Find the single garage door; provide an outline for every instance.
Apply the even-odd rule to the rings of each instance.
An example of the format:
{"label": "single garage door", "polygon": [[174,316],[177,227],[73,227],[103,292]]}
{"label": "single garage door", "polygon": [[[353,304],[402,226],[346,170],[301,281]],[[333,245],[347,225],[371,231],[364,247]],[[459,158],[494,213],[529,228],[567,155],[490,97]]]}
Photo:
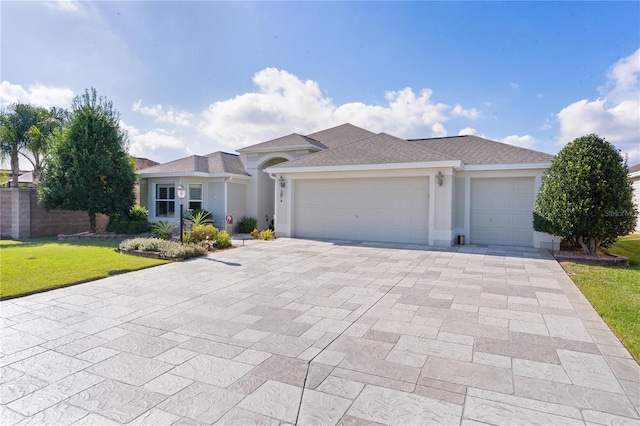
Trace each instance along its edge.
{"label": "single garage door", "polygon": [[428,243],[428,177],[412,177],[410,178],[376,178],[356,179],[296,180],[294,191],[294,236],[304,238],[332,239],[387,242]]}
{"label": "single garage door", "polygon": [[493,244],[502,245],[533,246],[533,233],[532,216],[534,201],[534,178],[477,178],[471,180],[471,244]]}

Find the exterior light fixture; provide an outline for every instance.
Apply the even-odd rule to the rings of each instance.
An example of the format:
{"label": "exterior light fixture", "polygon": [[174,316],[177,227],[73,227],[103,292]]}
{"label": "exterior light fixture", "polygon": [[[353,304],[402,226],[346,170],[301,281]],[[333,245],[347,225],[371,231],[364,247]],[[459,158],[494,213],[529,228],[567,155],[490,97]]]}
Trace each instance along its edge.
{"label": "exterior light fixture", "polygon": [[442,186],[443,184],[444,176],[440,170],[436,176],[436,178],[438,186]]}
{"label": "exterior light fixture", "polygon": [[186,191],[184,186],[183,185],[181,181],[180,183],[176,190],[178,197],[180,201],[180,242],[182,245],[183,241],[183,224],[184,220],[183,199],[184,199],[186,195]]}
{"label": "exterior light fixture", "polygon": [[282,200],[283,196],[283,191],[286,185],[286,182],[282,175],[278,180],[279,185],[281,189],[280,192],[280,197]]}

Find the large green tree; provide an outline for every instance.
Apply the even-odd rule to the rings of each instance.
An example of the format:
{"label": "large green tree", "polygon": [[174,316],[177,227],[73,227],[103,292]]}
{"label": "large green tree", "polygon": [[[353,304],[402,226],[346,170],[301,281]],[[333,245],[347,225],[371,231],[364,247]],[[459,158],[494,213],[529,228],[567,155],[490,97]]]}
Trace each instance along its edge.
{"label": "large green tree", "polygon": [[38,190],[39,203],[47,209],[59,209],[87,211],[89,215],[91,232],[96,232],[96,214],[101,213],[109,215],[128,212],[135,202],[134,187],[136,177],[127,150],[127,134],[120,126],[118,112],[114,109],[111,101],[97,95],[96,90],[92,88],[74,99],[71,111],[62,131],[57,135],[53,144],[50,158]]}
{"label": "large green tree", "polygon": [[626,160],[612,144],[594,134],[590,134],[576,139],[564,147],[553,160],[551,165],[543,177],[542,184],[535,203],[533,221],[534,229],[571,240],[581,245],[585,252],[594,256],[601,244],[611,243],[619,236],[628,235],[635,227],[638,213],[632,201],[633,189],[629,180]]}

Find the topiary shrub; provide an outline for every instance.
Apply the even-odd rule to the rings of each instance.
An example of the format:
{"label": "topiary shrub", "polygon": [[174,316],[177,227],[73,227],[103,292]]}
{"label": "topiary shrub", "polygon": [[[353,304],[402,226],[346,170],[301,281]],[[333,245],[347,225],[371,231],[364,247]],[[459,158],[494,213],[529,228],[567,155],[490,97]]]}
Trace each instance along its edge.
{"label": "topiary shrub", "polygon": [[223,230],[222,230],[217,233],[215,241],[216,241],[215,246],[216,248],[220,249],[230,247],[232,246],[232,241],[230,236],[227,231]]}
{"label": "topiary shrub", "polygon": [[599,247],[604,244],[611,244],[619,236],[626,235],[634,230],[638,213],[632,201],[633,190],[628,177],[628,169],[626,161],[612,144],[594,134],[590,134],[576,139],[564,147],[553,160],[551,165],[544,175],[540,189],[536,199],[533,215],[533,226],[536,231],[549,233],[576,242],[582,247],[586,254],[595,255]]}
{"label": "topiary shrub", "polygon": [[240,220],[238,224],[237,232],[243,234],[248,234],[250,233],[256,228],[257,224],[257,219],[253,217],[244,216],[240,218]]}
{"label": "topiary shrub", "polygon": [[133,206],[129,212],[128,217],[130,221],[147,221],[148,219],[148,211],[146,207],[142,206]]}
{"label": "topiary shrub", "polygon": [[198,243],[207,240],[214,241],[219,231],[212,225],[195,225],[189,230],[185,230],[183,236],[183,241],[186,243]]}

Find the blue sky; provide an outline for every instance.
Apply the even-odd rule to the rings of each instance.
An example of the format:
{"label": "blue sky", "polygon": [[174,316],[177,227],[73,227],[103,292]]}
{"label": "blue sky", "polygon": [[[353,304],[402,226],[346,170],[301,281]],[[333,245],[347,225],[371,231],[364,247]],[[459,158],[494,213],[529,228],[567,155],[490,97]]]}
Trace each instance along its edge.
{"label": "blue sky", "polygon": [[69,107],[74,96],[92,86],[113,101],[129,134],[131,153],[163,162],[189,155],[229,151],[294,132],[308,133],[348,122],[371,130],[408,138],[472,134],[552,153],[574,138],[595,131],[629,154],[629,164],[640,163],[640,2],[317,2],[5,2],[0,3],[1,27],[0,101],[4,107],[15,101]]}

